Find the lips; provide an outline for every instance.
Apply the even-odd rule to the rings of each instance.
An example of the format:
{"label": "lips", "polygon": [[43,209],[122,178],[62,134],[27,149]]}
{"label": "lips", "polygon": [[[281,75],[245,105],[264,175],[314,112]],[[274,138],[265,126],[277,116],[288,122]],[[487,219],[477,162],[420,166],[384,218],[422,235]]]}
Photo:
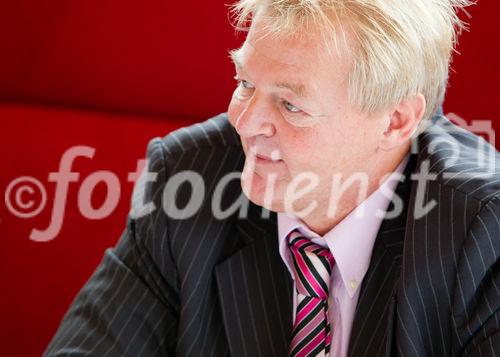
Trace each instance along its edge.
{"label": "lips", "polygon": [[286,175],[286,169],[285,162],[281,159],[275,155],[266,155],[259,153],[252,157],[252,152],[247,158],[246,164],[247,169],[251,169],[254,173],[263,178],[267,178],[269,174],[276,175],[274,179],[280,179]]}
{"label": "lips", "polygon": [[258,163],[265,164],[270,164],[283,162],[280,151],[279,149],[268,150],[260,149],[256,145],[247,143],[242,140],[242,142],[247,160],[254,161]]}
{"label": "lips", "polygon": [[259,159],[271,162],[279,162],[283,160],[280,159],[273,159],[270,157],[265,155],[259,154],[258,155],[257,153],[256,158]]}

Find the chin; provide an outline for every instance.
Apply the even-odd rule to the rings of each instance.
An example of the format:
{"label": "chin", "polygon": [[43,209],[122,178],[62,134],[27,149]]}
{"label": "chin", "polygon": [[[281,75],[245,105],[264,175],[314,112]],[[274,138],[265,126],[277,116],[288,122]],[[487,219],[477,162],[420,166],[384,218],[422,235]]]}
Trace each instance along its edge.
{"label": "chin", "polygon": [[283,212],[283,195],[280,183],[275,184],[272,188],[268,188],[267,190],[273,194],[266,198],[266,189],[267,180],[256,174],[253,174],[251,179],[243,179],[242,177],[241,184],[242,190],[246,197],[253,203],[270,211],[277,212]]}

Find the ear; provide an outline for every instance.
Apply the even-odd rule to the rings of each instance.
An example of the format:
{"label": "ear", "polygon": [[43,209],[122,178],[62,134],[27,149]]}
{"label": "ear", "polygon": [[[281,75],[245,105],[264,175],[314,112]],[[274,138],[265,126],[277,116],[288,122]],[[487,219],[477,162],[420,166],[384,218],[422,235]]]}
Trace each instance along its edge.
{"label": "ear", "polygon": [[379,147],[381,150],[388,151],[392,150],[408,142],[416,131],[424,115],[426,108],[426,101],[424,96],[419,93],[413,97],[403,100],[395,106],[395,107],[389,114],[385,131],[382,135],[379,143]]}

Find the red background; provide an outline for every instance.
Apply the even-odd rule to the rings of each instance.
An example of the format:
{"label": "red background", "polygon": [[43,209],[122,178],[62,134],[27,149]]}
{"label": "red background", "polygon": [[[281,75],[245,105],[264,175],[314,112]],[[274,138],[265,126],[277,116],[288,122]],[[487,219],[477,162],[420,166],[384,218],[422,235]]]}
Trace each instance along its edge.
{"label": "red background", "polygon": [[[19,0],[0,2],[0,190],[3,194],[8,184],[21,175],[33,176],[45,184],[50,202],[40,215],[30,219],[16,218],[0,201],[0,355],[37,356],[44,350],[73,297],[101,259],[104,249],[114,244],[124,228],[133,183],[127,182],[127,173],[135,171],[138,159],[144,156],[147,143],[153,136],[162,136],[177,127],[199,121],[226,110],[234,84],[232,67],[226,51],[240,44],[244,36],[236,37],[227,17],[227,7],[224,2],[192,0],[181,2],[153,0],[142,2],[127,0],[46,1]],[[495,24],[500,10],[498,2],[481,0],[470,10],[470,31],[460,37],[459,54],[455,56],[444,113],[453,112],[468,120],[491,119],[498,128],[499,70],[499,30]],[[57,171],[61,155],[73,145],[86,145],[97,149],[93,159],[79,158],[73,163],[73,171],[81,173],[79,182],[70,184],[62,231],[56,238],[46,243],[33,242],[28,237],[33,228],[44,230],[50,223],[55,184],[48,182],[48,173]],[[92,221],[84,218],[77,209],[77,197],[81,182],[91,173],[98,170],[110,170],[120,178],[122,195],[117,209],[106,219]],[[99,207],[107,192],[101,184],[96,187],[92,200],[94,207]]]}

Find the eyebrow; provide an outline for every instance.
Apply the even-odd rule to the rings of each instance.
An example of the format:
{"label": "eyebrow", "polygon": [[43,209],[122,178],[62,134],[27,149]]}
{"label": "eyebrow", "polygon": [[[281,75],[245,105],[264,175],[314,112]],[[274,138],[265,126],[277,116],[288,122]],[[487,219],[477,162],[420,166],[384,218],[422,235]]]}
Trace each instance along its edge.
{"label": "eyebrow", "polygon": [[302,84],[286,82],[280,82],[275,84],[276,87],[280,88],[284,88],[288,89],[297,95],[298,97],[305,98],[307,97],[307,93],[304,85]]}
{"label": "eyebrow", "polygon": [[[307,98],[308,96],[305,85],[299,83],[283,82],[279,82],[275,83],[275,87],[287,89],[291,91],[299,97],[303,98]],[[242,59],[241,60],[242,54],[242,48],[229,51],[230,58],[236,67],[240,70],[244,72],[244,67]]]}

